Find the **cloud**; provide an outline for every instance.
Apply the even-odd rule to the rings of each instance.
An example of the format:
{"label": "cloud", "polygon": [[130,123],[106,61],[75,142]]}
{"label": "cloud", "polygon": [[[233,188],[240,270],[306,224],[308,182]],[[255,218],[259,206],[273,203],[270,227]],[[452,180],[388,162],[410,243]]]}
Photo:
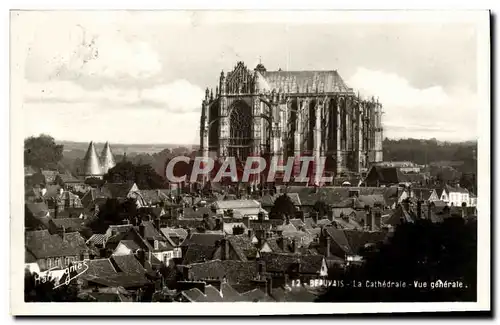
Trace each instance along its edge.
{"label": "cloud", "polygon": [[84,25],[73,22],[63,22],[63,24],[40,26],[30,44],[26,62],[26,76],[28,80],[35,81],[60,80],[75,80],[77,83],[79,78],[85,78],[113,80],[119,81],[125,79],[143,80],[161,75],[162,64],[158,54],[151,45],[146,42],[125,35],[120,30],[106,29],[100,32],[94,32],[96,27],[90,23]]}
{"label": "cloud", "polygon": [[[204,97],[204,91],[199,87],[186,80],[181,79],[173,82],[156,86],[151,88],[141,89],[126,89],[113,86],[107,86],[98,90],[88,90],[78,85],[68,81],[54,81],[34,83],[27,83],[24,92],[24,101],[30,103],[84,103],[101,105],[103,109],[113,108],[117,109],[132,108],[153,108],[162,109],[168,112],[200,112],[201,108],[201,102]],[[67,108],[71,111],[71,106]]]}
{"label": "cloud", "polygon": [[437,138],[441,140],[469,140],[477,138],[478,105],[477,96],[466,88],[456,88],[446,91],[440,86],[434,86],[420,89],[411,85],[409,81],[393,73],[387,73],[383,71],[376,71],[363,68],[359,68],[347,81],[349,86],[359,90],[362,96],[368,97],[373,96],[378,97],[383,106],[383,123],[385,131],[384,136],[396,138]]}

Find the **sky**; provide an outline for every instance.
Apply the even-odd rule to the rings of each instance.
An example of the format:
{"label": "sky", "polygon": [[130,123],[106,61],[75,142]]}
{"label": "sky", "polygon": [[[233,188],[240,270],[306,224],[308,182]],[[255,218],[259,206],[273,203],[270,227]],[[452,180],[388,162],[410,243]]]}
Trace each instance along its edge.
{"label": "sky", "polygon": [[19,74],[22,85],[19,91],[21,107],[12,107],[22,110],[24,136],[48,133],[58,140],[90,142],[198,144],[201,104],[206,86],[215,88],[221,71],[231,71],[238,61],[243,61],[252,70],[260,59],[268,70],[337,70],[346,83],[364,96],[376,96],[383,105],[384,136],[391,138],[434,138],[444,141],[477,140],[478,105],[477,60],[477,28],[471,22],[402,20],[390,21],[370,20],[344,21],[304,15],[299,12],[286,15],[245,12],[194,12],[128,11],[46,12],[14,12],[11,16],[11,39],[18,63],[13,71]]}

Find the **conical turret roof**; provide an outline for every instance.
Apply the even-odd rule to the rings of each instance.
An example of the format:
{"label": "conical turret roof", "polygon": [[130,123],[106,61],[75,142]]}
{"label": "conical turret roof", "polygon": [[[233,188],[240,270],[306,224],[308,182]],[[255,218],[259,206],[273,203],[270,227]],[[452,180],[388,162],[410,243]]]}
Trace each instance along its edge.
{"label": "conical turret roof", "polygon": [[107,173],[109,169],[113,168],[116,164],[114,157],[111,151],[110,146],[108,142],[106,142],[102,152],[101,155],[101,166],[103,174]]}
{"label": "conical turret roof", "polygon": [[100,164],[98,156],[94,145],[93,142],[90,142],[87,152],[84,158],[84,175],[87,176],[95,176],[102,175],[101,167]]}

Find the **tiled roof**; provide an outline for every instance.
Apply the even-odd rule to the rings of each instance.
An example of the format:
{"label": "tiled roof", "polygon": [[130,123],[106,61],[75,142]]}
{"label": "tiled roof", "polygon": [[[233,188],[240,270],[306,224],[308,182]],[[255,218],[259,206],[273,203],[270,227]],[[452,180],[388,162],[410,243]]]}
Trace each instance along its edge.
{"label": "tiled roof", "polygon": [[133,183],[106,183],[102,186],[101,191],[109,198],[126,198],[128,195],[130,191],[135,184]]}
{"label": "tiled roof", "polygon": [[384,240],[387,236],[387,232],[372,232],[352,230],[338,229],[331,227],[326,227],[325,229],[332,239],[333,242],[337,244],[337,246],[341,248],[345,254],[352,255],[358,254],[361,247],[368,243],[376,243]]}
{"label": "tiled roof", "polygon": [[27,249],[29,249],[37,259],[52,257],[77,256],[84,252],[88,251],[88,249],[83,238],[78,232],[66,233],[63,235],[56,234],[52,235],[46,230],[42,230],[40,231],[34,231],[26,232],[25,237],[25,242]]}
{"label": "tiled roof", "polygon": [[191,244],[183,255],[183,260],[182,264],[187,265],[194,263],[198,263],[206,261],[211,260],[217,248],[218,247],[212,246],[207,246],[201,245]]}
{"label": "tiled roof", "polygon": [[106,235],[104,234],[93,234],[87,241],[86,243],[89,245],[89,244],[93,244],[99,246],[103,246],[106,239]]}
{"label": "tiled roof", "polygon": [[311,274],[320,272],[322,264],[324,257],[321,255],[307,255],[297,254],[275,253],[268,253],[262,252],[259,260],[265,261],[265,267],[267,272],[291,272],[298,267],[298,272]]}
{"label": "tiled roof", "polygon": [[97,259],[86,261],[89,268],[86,272],[82,274],[82,277],[86,279],[104,278],[116,275],[117,271],[109,259],[105,258],[101,259]]}
{"label": "tiled roof", "polygon": [[359,195],[382,194],[385,192],[385,188],[369,187],[322,187],[314,189],[314,188],[302,186],[290,186],[288,190],[288,194],[297,193],[300,199],[301,205],[312,206],[318,201],[323,201],[328,204],[338,204],[349,198],[349,191],[358,191]]}
{"label": "tiled roof", "polygon": [[246,292],[241,295],[242,297],[242,301],[251,302],[264,302],[269,301],[269,298],[266,293],[258,288],[254,289]]}
{"label": "tiled roof", "polygon": [[51,222],[58,228],[65,228],[67,232],[70,228],[71,230],[78,231],[84,228],[84,222],[82,219],[78,218],[59,218],[55,219],[52,219]]}
{"label": "tiled roof", "polygon": [[232,209],[251,208],[260,208],[260,204],[258,201],[254,200],[228,200],[226,201],[218,201],[214,202],[214,206],[218,209]]}
{"label": "tiled roof", "polygon": [[199,296],[196,300],[196,302],[223,302],[223,299],[220,292],[215,288],[211,285],[207,285],[205,288],[205,291],[203,295]]}
{"label": "tiled roof", "polygon": [[348,216],[356,212],[351,208],[333,208],[332,207],[333,217],[337,218],[341,218],[343,216]]}
{"label": "tiled roof", "polygon": [[165,201],[170,199],[167,195],[159,190],[140,190],[139,192],[145,201],[149,204],[154,204],[161,203]]}
{"label": "tiled roof", "polygon": [[367,206],[372,207],[377,204],[381,204],[384,205],[385,203],[384,196],[381,194],[372,194],[370,195],[360,195],[358,199],[362,204],[363,206]]}
{"label": "tiled roof", "polygon": [[247,228],[244,223],[240,222],[232,222],[228,223],[224,223],[223,226],[223,230],[225,234],[233,235],[233,228],[236,227],[242,227],[245,234],[247,232]]}
{"label": "tiled roof", "polygon": [[119,272],[123,272],[129,274],[144,274],[145,272],[144,268],[133,254],[128,254],[130,255],[113,255],[111,258],[114,262],[117,267]]}
{"label": "tiled roof", "polygon": [[455,187],[449,185],[445,185],[444,188],[447,192],[448,193],[454,192],[454,193],[458,192],[459,193],[469,193],[467,189],[460,187],[459,186]]}
{"label": "tiled roof", "polygon": [[241,261],[245,261],[249,258],[255,258],[257,253],[257,248],[253,244],[250,237],[246,235],[237,235],[235,236],[227,236],[226,240],[229,240],[230,244],[233,248],[236,253],[239,257]]}
{"label": "tiled roof", "polygon": [[181,228],[175,228],[165,227],[167,228],[162,228],[160,229],[164,236],[169,237],[178,237],[182,239],[182,240],[186,238],[188,236],[188,232],[185,229]]}
{"label": "tiled roof", "polygon": [[190,219],[199,218],[203,218],[207,213],[209,216],[213,216],[216,214],[208,207],[199,207],[195,209],[191,207],[185,207],[187,208],[183,208],[183,218]]}
{"label": "tiled roof", "polygon": [[254,262],[245,262],[230,260],[215,260],[202,263],[196,263],[189,265],[189,280],[219,279],[223,279],[225,278],[228,283],[241,283],[248,282],[256,278],[257,274],[257,264]]}
{"label": "tiled roof", "polygon": [[37,262],[37,260],[35,256],[26,248],[25,249],[25,263],[33,263]]}
{"label": "tiled roof", "polygon": [[144,231],[144,239],[151,240],[163,240],[165,239],[162,233],[154,226],[153,222],[149,221],[142,221],[142,226],[143,224],[145,228]]}
{"label": "tiled roof", "polygon": [[290,223],[298,230],[303,228],[305,227],[305,223],[303,223],[301,219],[290,219]]}
{"label": "tiled roof", "polygon": [[197,288],[190,288],[192,289],[182,291],[182,295],[186,297],[188,300],[192,302],[196,302],[198,298],[202,297],[204,293]]}
{"label": "tiled roof", "polygon": [[26,203],[25,205],[27,209],[34,217],[38,218],[45,217],[49,211],[48,207],[47,207],[46,203],[42,202],[38,203]]}
{"label": "tiled roof", "polygon": [[159,218],[164,215],[165,212],[163,208],[159,207],[143,207],[139,209],[139,213],[143,216],[150,216],[153,218]]}
{"label": "tiled roof", "polygon": [[112,276],[104,278],[100,278],[86,279],[88,280],[109,287],[114,287],[135,288],[142,287],[150,282],[145,276],[144,274],[127,274],[122,272]]}
{"label": "tiled roof", "polygon": [[330,225],[331,223],[331,221],[327,219],[321,219],[317,221],[317,225],[318,227]]}
{"label": "tiled roof", "polygon": [[231,302],[242,301],[242,298],[240,293],[233,288],[230,284],[226,283],[222,283],[220,291],[224,302]]}
{"label": "tiled roof", "polygon": [[182,246],[198,245],[203,246],[211,247],[215,247],[217,242],[224,238],[224,235],[220,234],[211,234],[197,233],[193,233],[190,238],[187,239],[183,242]]}
{"label": "tiled roof", "polygon": [[334,218],[334,223],[342,229],[357,230],[362,230],[363,228],[361,225],[352,218]]}

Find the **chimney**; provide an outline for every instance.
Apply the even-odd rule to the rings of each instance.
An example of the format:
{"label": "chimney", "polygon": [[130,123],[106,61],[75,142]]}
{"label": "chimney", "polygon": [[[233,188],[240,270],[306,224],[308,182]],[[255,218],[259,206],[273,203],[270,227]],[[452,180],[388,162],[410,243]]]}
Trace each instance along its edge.
{"label": "chimney", "polygon": [[139,235],[143,238],[145,239],[145,227],[143,223],[142,222],[139,226]]}
{"label": "chimney", "polygon": [[272,294],[272,287],[273,283],[271,275],[268,279],[267,284],[267,295],[271,296]]}
{"label": "chimney", "polygon": [[277,243],[280,249],[283,251],[285,250],[285,247],[286,239],[282,237],[280,237],[277,239]]}
{"label": "chimney", "polygon": [[285,218],[285,223],[286,225],[290,224],[290,219],[287,215]]}
{"label": "chimney", "polygon": [[[305,213],[302,211],[300,211],[300,218],[303,223],[305,223]],[[315,213],[317,212],[313,212],[313,214]]]}
{"label": "chimney", "polygon": [[331,255],[331,238],[328,234],[326,240],[326,257],[330,257]]}
{"label": "chimney", "polygon": [[293,253],[297,253],[298,249],[297,239],[296,241],[295,237],[292,242],[292,247]]}
{"label": "chimney", "polygon": [[228,260],[230,259],[229,254],[230,253],[229,246],[229,241],[225,238],[221,240],[221,260]]}
{"label": "chimney", "polygon": [[259,275],[262,276],[265,274],[266,274],[266,265],[264,261],[260,261],[262,262],[259,262]]}
{"label": "chimney", "polygon": [[258,215],[258,219],[260,222],[264,221],[264,214],[263,212],[259,212]]}
{"label": "chimney", "polygon": [[365,216],[365,230],[371,231],[373,227],[372,224],[372,218],[370,210],[367,210]]}
{"label": "chimney", "polygon": [[155,226],[157,230],[160,230],[160,218],[156,218],[154,221]]}
{"label": "chimney", "polygon": [[213,230],[223,230],[223,227],[221,227],[221,221],[222,217],[220,218],[215,219],[215,229]]}
{"label": "chimney", "polygon": [[254,232],[253,229],[248,229],[248,236],[250,239],[254,236]]}
{"label": "chimney", "polygon": [[333,211],[332,209],[328,209],[327,213],[327,217],[329,221],[333,221],[334,217],[333,219]]}
{"label": "chimney", "polygon": [[372,227],[374,231],[376,230],[380,230],[381,228],[381,215],[382,217],[381,211],[377,209],[373,214],[373,221]]}
{"label": "chimney", "polygon": [[140,262],[142,266],[144,266],[146,261],[146,256],[144,250],[140,249],[139,248],[136,252],[136,256],[139,261]]}
{"label": "chimney", "polygon": [[318,220],[318,214],[319,213],[316,212],[312,213],[312,217],[314,224],[317,224]]}
{"label": "chimney", "polygon": [[190,268],[189,266],[184,266],[182,270],[183,280],[187,280],[188,281],[190,277],[189,274],[190,276],[189,272]]}
{"label": "chimney", "polygon": [[406,199],[401,203],[403,204],[403,208],[407,211],[409,211],[409,201],[410,200]]}
{"label": "chimney", "polygon": [[248,228],[250,228],[249,223],[250,220],[248,216],[244,216],[242,220],[243,220],[243,224]]}

